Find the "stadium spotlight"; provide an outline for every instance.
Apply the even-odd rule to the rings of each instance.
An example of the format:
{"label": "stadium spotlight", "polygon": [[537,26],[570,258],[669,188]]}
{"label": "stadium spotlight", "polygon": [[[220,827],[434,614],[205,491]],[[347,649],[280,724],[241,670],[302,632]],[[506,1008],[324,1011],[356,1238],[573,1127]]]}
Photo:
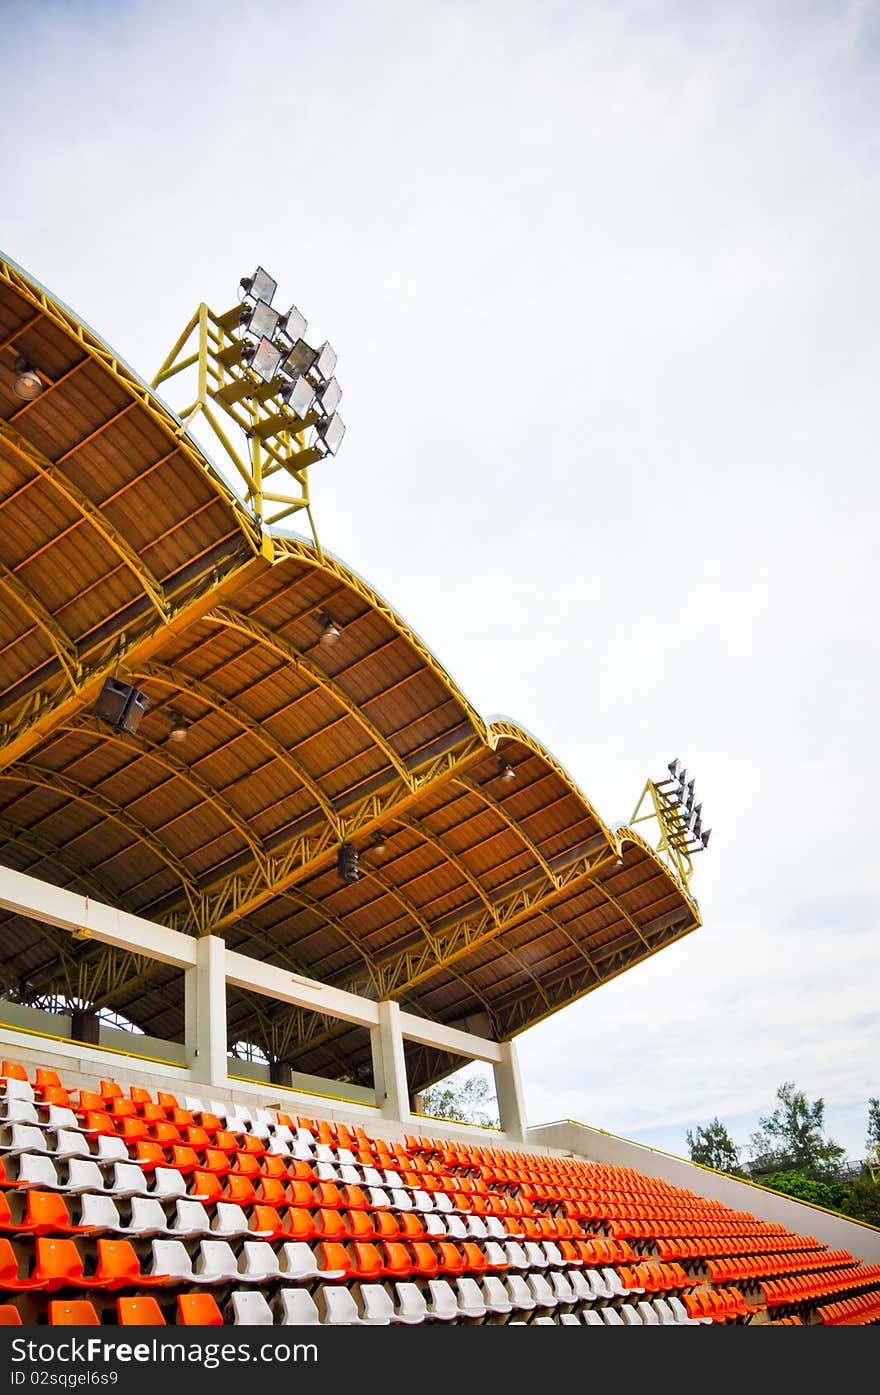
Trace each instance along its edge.
{"label": "stadium spotlight", "polygon": [[189,722],[173,709],[170,714],[172,723],[169,733],[169,739],[174,742],[180,743],[186,740],[189,728]]}
{"label": "stadium spotlight", "polygon": [[317,356],[317,351],[310,347],[303,339],[299,338],[294,342],[293,346],[282,363],[282,369],[290,378],[296,378],[310,371],[314,364]]}
{"label": "stadium spotlight", "polygon": [[704,850],[707,848],[712,830],[708,829],[701,833],[700,837],[701,845]]}
{"label": "stadium spotlight", "polygon": [[331,455],[335,455],[344,435],[346,429],[338,413],[334,413],[331,417],[323,417],[316,425],[317,434]]}
{"label": "stadium spotlight", "polygon": [[255,300],[262,300],[270,305],[277,287],[277,282],[259,265],[252,276],[241,278],[240,285],[245,295]]}
{"label": "stadium spotlight", "polygon": [[242,357],[244,361],[258,377],[267,383],[271,382],[277,371],[282,357],[282,350],[275,346],[269,338],[263,336],[257,345],[245,345],[242,351]]}
{"label": "stadium spotlight", "polygon": [[282,401],[300,418],[305,418],[315,399],[315,390],[307,377],[301,376],[294,381],[282,388],[279,394]]}
{"label": "stadium spotlight", "polygon": [[676,758],[668,764],[668,768],[670,776],[673,780],[677,779],[680,767],[680,761]]}
{"label": "stadium spotlight", "polygon": [[326,340],[318,349],[314,365],[315,370],[323,380],[329,380],[333,375],[338,358],[336,352]]}
{"label": "stadium spotlight", "polygon": [[37,370],[23,357],[18,357],[14,365],[16,374],[13,385],[13,390],[18,397],[26,401],[33,401],[44,391],[44,384]]}
{"label": "stadium spotlight", "polygon": [[327,612],[321,612],[322,628],[322,632],[320,638],[320,643],[327,647],[332,647],[337,643],[340,636],[340,631],[333,619]]}
{"label": "stadium spotlight", "polygon": [[133,685],[122,682],[115,678],[107,678],[104,683],[92,710],[95,717],[117,730],[132,734],[136,732],[142,718],[147,709],[149,700],[145,694]]}
{"label": "stadium spotlight", "polygon": [[278,325],[278,332],[284,335],[291,341],[297,341],[304,335],[307,327],[306,319],[294,304],[292,305],[286,314],[280,317]]}
{"label": "stadium spotlight", "polygon": [[241,324],[244,331],[254,335],[257,339],[267,338],[271,340],[277,331],[281,317],[280,313],[273,309],[265,300],[257,300],[255,304],[249,311],[247,307],[242,311]]}
{"label": "stadium spotlight", "polygon": [[377,830],[373,836],[372,845],[374,851],[380,854],[385,852],[387,848],[387,838],[385,834],[382,830]]}
{"label": "stadium spotlight", "polygon": [[340,880],[349,885],[360,879],[358,850],[349,844],[342,844],[338,850],[337,859],[337,874]]}
{"label": "stadium spotlight", "polygon": [[515,781],[516,774],[514,769],[504,757],[499,757],[499,778],[506,782]]}
{"label": "stadium spotlight", "polygon": [[341,389],[336,378],[332,376],[321,388],[318,394],[322,411],[325,416],[331,416],[336,410],[342,395]]}

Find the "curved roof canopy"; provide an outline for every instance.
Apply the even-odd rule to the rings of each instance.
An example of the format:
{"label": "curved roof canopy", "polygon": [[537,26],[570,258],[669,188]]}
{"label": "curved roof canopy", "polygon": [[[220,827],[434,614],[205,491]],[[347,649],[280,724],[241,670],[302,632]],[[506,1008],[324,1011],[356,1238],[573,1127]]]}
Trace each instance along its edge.
{"label": "curved roof canopy", "polygon": [[[395,997],[416,1013],[505,1040],[697,927],[699,910],[680,880],[632,830],[609,830],[565,771],[536,740],[510,722],[485,723],[419,638],[358,575],[302,539],[265,536],[166,406],[73,315],[11,263],[0,261],[0,861],[193,934],[222,933],[230,947],[372,997]],[[179,975],[5,913],[2,987],[27,1002],[53,991],[119,1010],[152,1036],[183,1038],[183,994]],[[304,1071],[367,1078],[371,1065],[366,1032],[229,990],[230,1040],[246,1039]],[[135,736],[115,730],[93,717],[93,703],[108,675],[137,685],[150,700]],[[440,1075],[449,1063],[414,1046],[409,1071],[415,1088]],[[17,363],[22,357],[40,372],[45,390],[28,402],[13,391]],[[340,881],[335,864],[342,842],[358,849],[361,875],[353,884]],[[326,614],[341,631],[335,646],[320,642]],[[170,739],[182,718],[186,740]]]}

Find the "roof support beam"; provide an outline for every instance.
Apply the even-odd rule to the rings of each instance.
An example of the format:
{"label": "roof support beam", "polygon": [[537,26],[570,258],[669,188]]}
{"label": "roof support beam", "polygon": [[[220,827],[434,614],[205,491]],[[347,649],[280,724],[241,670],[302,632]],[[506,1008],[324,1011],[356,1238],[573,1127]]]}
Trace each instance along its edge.
{"label": "roof support beam", "polygon": [[233,594],[253,577],[268,569],[272,560],[263,554],[242,556],[237,554],[230,557],[223,573],[212,567],[172,597],[168,614],[151,613],[140,625],[113,637],[97,657],[82,665],[76,682],[72,687],[68,681],[53,688],[39,688],[0,715],[0,768],[20,759],[60,723],[78,714],[82,707],[96,697],[104,680],[116,673],[121,664],[130,668],[148,659],[167,642],[168,638],[188,628],[227,595]]}
{"label": "roof support beam", "polygon": [[408,771],[406,780],[398,778],[351,805],[337,806],[338,816],[344,820],[341,839],[336,824],[317,827],[310,823],[304,833],[269,853],[264,868],[248,862],[213,880],[209,880],[196,909],[180,908],[180,901],[163,901],[152,908],[152,914],[190,933],[216,933],[330,863],[340,842],[371,832],[394,815],[401,814],[428,791],[445,782],[454,772],[467,770],[486,756],[486,746],[478,736],[469,736],[455,747]]}
{"label": "roof support beam", "polygon": [[9,449],[43,478],[74,507],[84,520],[92,526],[116,554],[136,579],[158,614],[164,618],[168,615],[168,603],[161,584],[124,537],[105,517],[102,509],[91,500],[71,481],[60,467],[6,422],[0,419],[0,437]]}
{"label": "roof support beam", "polygon": [[71,685],[75,687],[79,664],[79,660],[76,643],[50,613],[36,595],[17,574],[0,563],[0,586],[14,598],[32,621],[45,635],[56,655]]}

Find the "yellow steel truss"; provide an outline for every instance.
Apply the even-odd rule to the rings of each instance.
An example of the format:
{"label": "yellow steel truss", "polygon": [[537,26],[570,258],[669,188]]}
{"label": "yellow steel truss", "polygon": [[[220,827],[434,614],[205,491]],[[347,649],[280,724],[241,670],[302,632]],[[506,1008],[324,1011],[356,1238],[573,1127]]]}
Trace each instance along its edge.
{"label": "yellow steel truss", "polygon": [[630,821],[630,826],[656,820],[658,832],[658,839],[654,851],[674,873],[685,890],[689,892],[693,866],[692,856],[688,849],[688,834],[680,804],[674,798],[672,792],[667,792],[649,778],[642,791]]}
{"label": "yellow steel truss", "polygon": [[[235,332],[240,326],[240,305],[218,316],[203,302],[189,321],[151,383],[153,390],[180,374],[195,369],[197,381],[195,398],[180,411],[182,434],[201,413],[244,486],[245,503],[261,529],[266,529],[302,510],[306,514],[316,551],[322,555],[310,505],[308,467],[324,457],[321,450],[306,445],[305,434],[319,419],[316,412],[299,419],[279,397],[281,382],[264,383],[241,358],[243,341]],[[222,418],[236,426],[245,445],[239,449]]]}

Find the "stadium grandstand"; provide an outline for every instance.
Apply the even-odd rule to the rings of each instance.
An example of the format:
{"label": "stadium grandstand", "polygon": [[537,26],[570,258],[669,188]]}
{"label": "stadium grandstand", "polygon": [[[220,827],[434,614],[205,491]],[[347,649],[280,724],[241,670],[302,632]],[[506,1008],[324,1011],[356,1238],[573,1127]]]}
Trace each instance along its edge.
{"label": "stadium grandstand", "polygon": [[[335,351],[310,344],[303,315],[274,309],[275,283],[262,268],[242,280],[233,308],[198,308],[150,386],[23,268],[0,257],[0,1172],[0,1322],[12,1325],[530,1325],[821,1326],[880,1323],[880,1232],[572,1121],[528,1124],[514,1046],[517,1035],[701,926],[691,875],[708,839],[693,781],[676,760],[646,783],[628,824],[608,824],[542,743],[510,720],[484,720],[418,636],[368,583],[321,545],[309,500],[308,469],[343,442]],[[421,1093],[469,1061],[494,1073],[500,1126],[477,1127],[425,1117]]]}

